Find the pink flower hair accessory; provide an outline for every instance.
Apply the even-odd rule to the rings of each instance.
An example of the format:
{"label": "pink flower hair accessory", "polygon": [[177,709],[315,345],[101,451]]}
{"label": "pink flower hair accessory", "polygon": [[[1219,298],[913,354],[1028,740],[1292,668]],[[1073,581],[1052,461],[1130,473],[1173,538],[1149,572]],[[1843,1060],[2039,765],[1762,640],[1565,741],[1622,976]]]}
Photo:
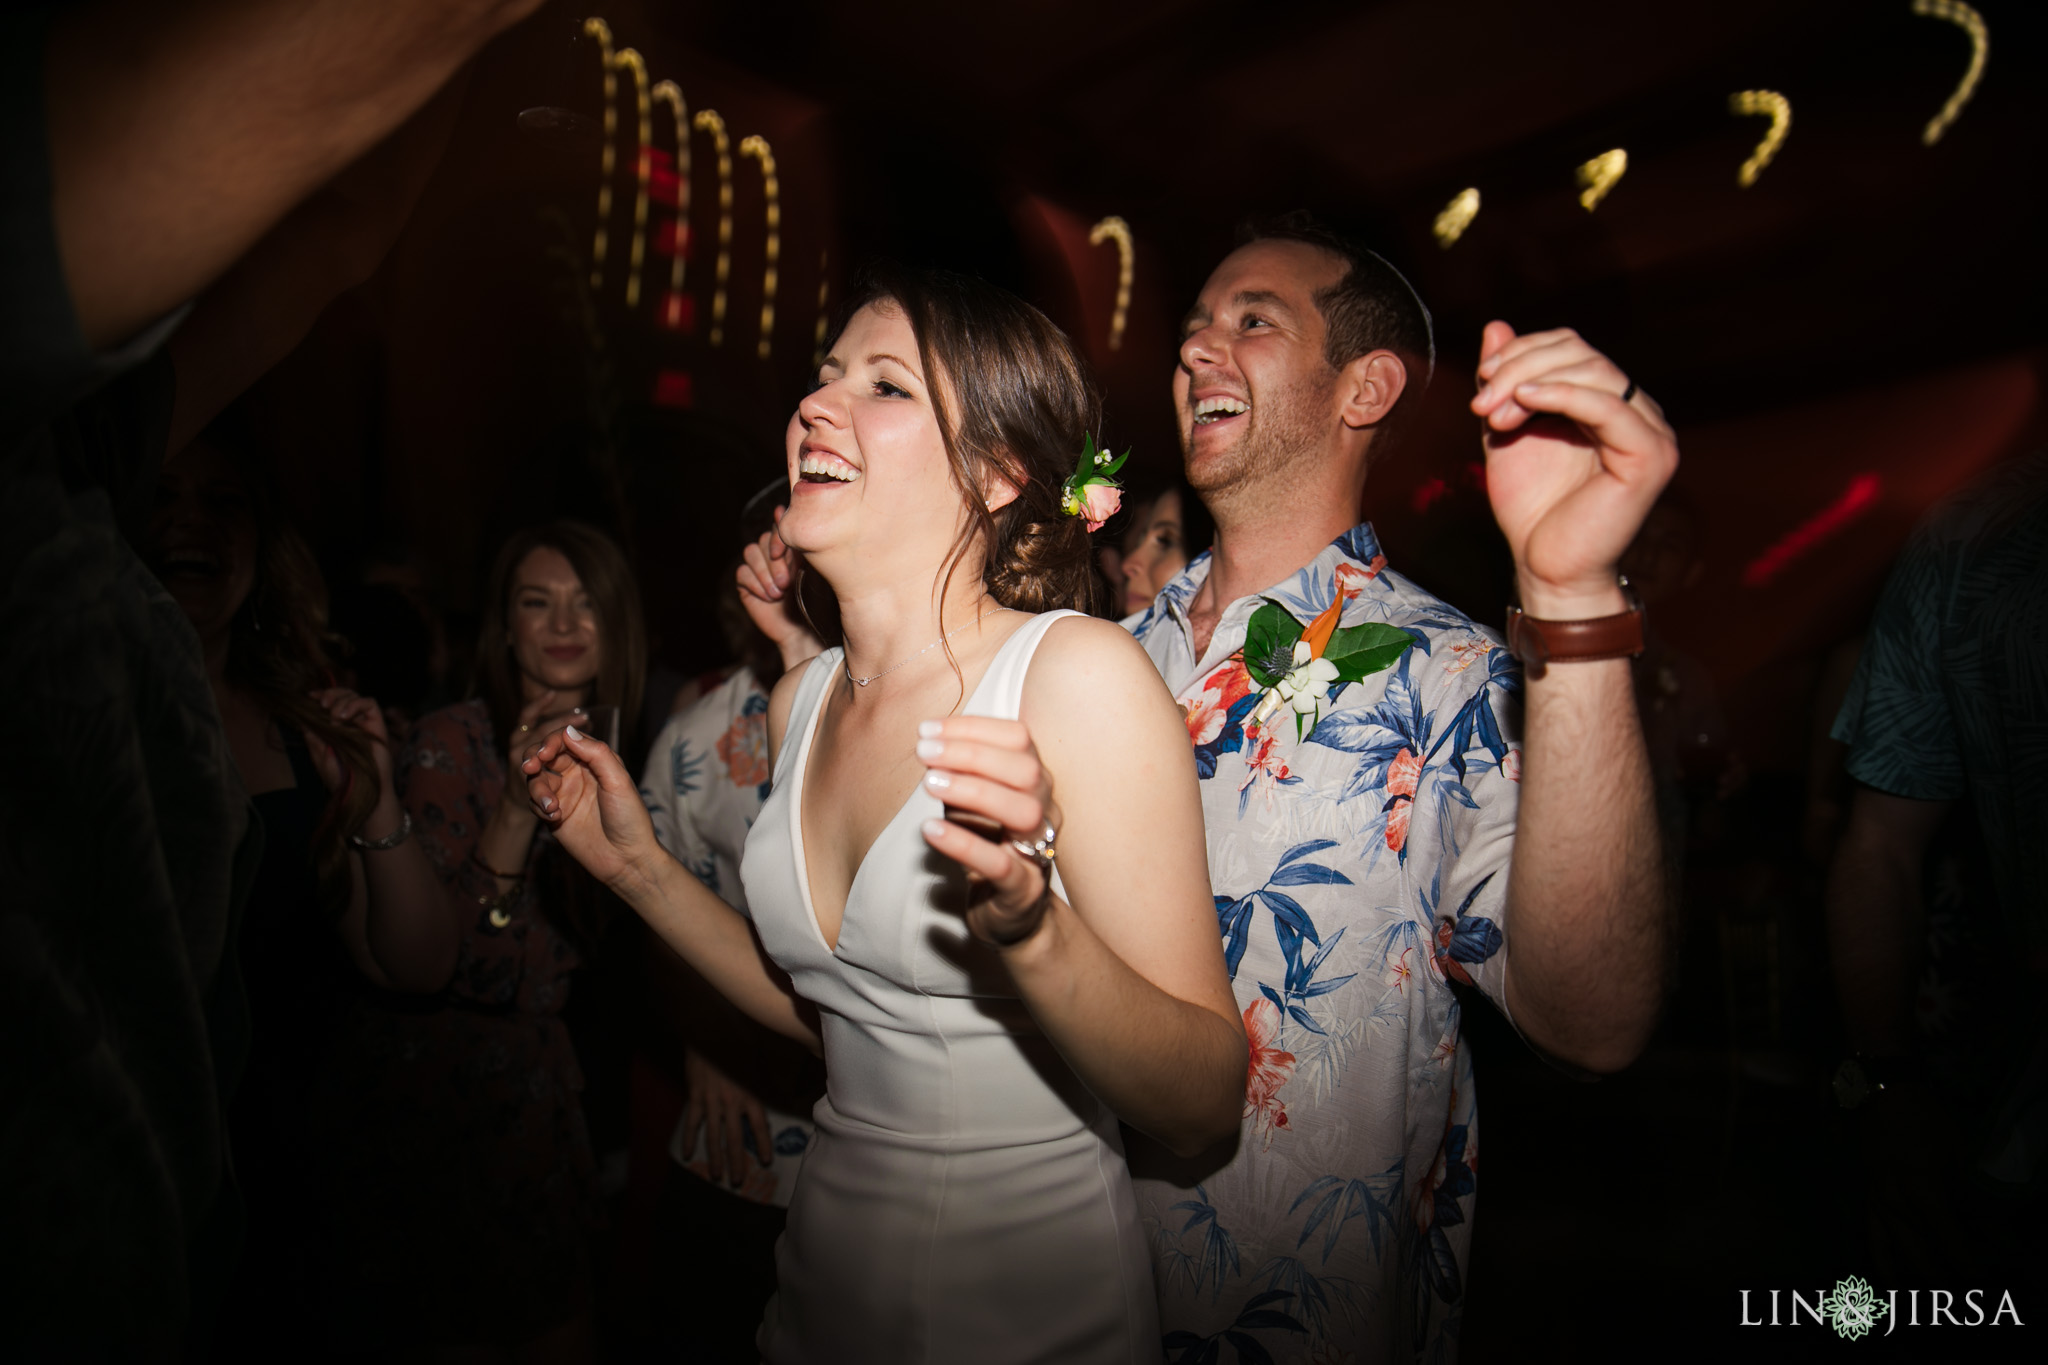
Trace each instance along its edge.
{"label": "pink flower hair accessory", "polygon": [[1097,530],[1121,508],[1121,487],[1113,477],[1128,459],[1129,451],[1113,458],[1107,451],[1096,448],[1092,434],[1088,434],[1075,473],[1062,484],[1061,509],[1066,515],[1083,517],[1090,534]]}

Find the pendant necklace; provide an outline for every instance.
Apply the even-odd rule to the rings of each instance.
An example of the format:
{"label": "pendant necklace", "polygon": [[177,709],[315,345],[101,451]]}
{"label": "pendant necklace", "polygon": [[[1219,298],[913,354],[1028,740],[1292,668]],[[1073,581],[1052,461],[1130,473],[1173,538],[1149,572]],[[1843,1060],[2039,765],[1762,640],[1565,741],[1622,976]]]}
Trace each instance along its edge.
{"label": "pendant necklace", "polygon": [[876,673],[861,677],[853,676],[843,654],[842,666],[848,681],[863,689],[874,681],[895,671],[934,649],[939,647],[958,634],[976,624],[987,616],[1016,609],[1000,607],[980,614],[967,623],[893,665]]}

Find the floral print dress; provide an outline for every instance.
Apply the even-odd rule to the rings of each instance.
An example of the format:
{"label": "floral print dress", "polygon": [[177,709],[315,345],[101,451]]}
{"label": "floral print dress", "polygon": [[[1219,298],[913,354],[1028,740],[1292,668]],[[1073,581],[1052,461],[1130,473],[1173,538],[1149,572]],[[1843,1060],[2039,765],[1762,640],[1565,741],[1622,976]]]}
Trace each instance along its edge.
{"label": "floral print dress", "polygon": [[[333,1089],[334,1157],[343,1174],[340,1286],[360,1296],[339,1306],[355,1323],[346,1336],[374,1341],[518,1341],[539,1335],[584,1308],[589,1299],[593,1161],[580,1102],[582,1075],[561,1014],[578,957],[550,919],[533,877],[501,905],[498,882],[471,857],[505,784],[505,764],[484,703],[474,700],[423,717],[399,760],[398,783],[415,830],[464,925],[458,964],[445,992],[426,999],[386,996],[357,1011],[345,1053],[354,1065]],[[545,831],[535,841],[529,865],[562,857]]]}

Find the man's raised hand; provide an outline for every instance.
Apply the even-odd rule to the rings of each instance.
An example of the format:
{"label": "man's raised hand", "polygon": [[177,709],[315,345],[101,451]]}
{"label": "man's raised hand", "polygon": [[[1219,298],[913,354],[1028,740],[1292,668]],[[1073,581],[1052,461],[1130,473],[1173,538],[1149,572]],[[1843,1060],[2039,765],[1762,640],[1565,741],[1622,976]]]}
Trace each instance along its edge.
{"label": "man's raised hand", "polygon": [[1568,619],[1605,615],[1621,608],[1615,579],[1620,558],[1678,465],[1677,442],[1658,405],[1640,390],[1623,401],[1631,383],[1619,367],[1568,328],[1518,336],[1507,323],[1494,320],[1484,330],[1478,376],[1481,386],[1470,407],[1484,422],[1488,490],[1493,509],[1514,556],[1524,609],[1537,618]]}

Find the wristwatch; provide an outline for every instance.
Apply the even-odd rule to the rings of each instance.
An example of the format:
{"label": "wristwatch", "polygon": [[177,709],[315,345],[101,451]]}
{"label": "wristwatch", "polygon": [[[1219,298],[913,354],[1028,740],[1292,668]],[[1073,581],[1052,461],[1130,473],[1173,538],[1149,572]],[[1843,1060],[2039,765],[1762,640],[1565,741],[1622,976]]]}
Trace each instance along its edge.
{"label": "wristwatch", "polygon": [[1541,679],[1550,663],[1583,662],[1639,656],[1644,650],[1644,609],[1625,576],[1618,578],[1628,610],[1608,616],[1575,620],[1547,620],[1526,615],[1519,606],[1509,606],[1506,627],[1506,641],[1509,652],[1523,664],[1526,678]]}

